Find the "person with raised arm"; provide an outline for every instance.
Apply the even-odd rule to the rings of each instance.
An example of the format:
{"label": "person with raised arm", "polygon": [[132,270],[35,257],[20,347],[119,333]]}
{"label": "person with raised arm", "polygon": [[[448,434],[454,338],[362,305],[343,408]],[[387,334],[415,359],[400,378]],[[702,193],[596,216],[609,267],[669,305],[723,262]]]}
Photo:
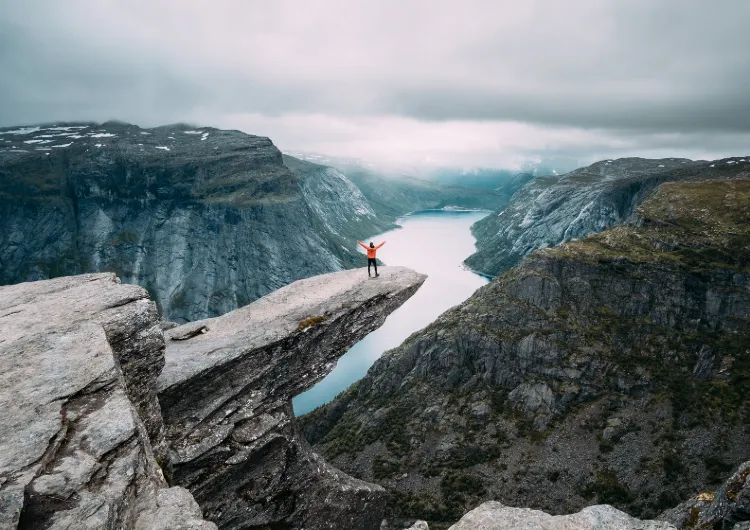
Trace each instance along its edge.
{"label": "person with raised arm", "polygon": [[357,241],[359,245],[363,247],[366,250],[368,259],[368,276],[372,277],[371,276],[371,265],[374,266],[375,272],[375,277],[379,276],[377,269],[377,265],[376,256],[377,250],[385,244],[385,240],[378,245],[376,247],[373,242],[369,242],[369,247],[360,241]]}

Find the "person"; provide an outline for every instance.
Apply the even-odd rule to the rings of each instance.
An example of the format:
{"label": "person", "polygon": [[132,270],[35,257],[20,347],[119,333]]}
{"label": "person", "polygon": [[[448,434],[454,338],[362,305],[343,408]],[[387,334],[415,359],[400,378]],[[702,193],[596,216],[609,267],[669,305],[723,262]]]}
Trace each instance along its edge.
{"label": "person", "polygon": [[377,265],[376,256],[377,250],[385,244],[385,240],[378,245],[376,247],[373,242],[369,242],[369,247],[360,241],[357,243],[366,250],[368,259],[368,276],[371,277],[371,265],[373,265],[375,270],[375,277],[379,276],[377,269]]}

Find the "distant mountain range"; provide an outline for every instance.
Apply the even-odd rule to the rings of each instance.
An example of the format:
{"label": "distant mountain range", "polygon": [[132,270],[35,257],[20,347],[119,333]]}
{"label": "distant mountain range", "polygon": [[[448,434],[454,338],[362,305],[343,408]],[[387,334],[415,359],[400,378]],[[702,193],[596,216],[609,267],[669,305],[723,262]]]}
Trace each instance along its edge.
{"label": "distant mountain range", "polygon": [[545,175],[533,179],[516,193],[508,206],[473,225],[472,231],[477,239],[477,252],[465,260],[468,266],[487,275],[496,276],[516,264],[522,258],[535,249],[555,246],[562,242],[587,235],[625,221],[632,215],[636,206],[663,182],[721,178],[747,170],[747,159],[742,156],[714,161],[695,161],[679,158],[654,159],[628,158],[601,161],[562,175]]}
{"label": "distant mountain range", "polygon": [[412,178],[441,184],[501,191],[506,192],[514,186],[513,182],[520,175],[529,175],[533,177],[543,175],[561,175],[582,166],[578,160],[565,157],[541,157],[508,167],[495,167],[491,168],[470,166],[459,167],[437,166],[426,164],[417,164],[381,165],[362,159],[347,157],[336,157],[318,153],[294,151],[289,154],[298,158],[316,163],[330,165],[347,173],[364,171],[392,178]]}

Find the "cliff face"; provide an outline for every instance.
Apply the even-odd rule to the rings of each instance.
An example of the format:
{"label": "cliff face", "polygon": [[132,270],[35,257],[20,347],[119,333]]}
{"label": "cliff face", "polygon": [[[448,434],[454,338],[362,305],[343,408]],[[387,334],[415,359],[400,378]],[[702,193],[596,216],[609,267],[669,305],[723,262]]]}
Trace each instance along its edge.
{"label": "cliff face", "polygon": [[174,528],[215,529],[215,524],[203,521],[197,504],[185,489],[168,487],[157,462],[165,462],[168,457],[164,441],[163,424],[156,396],[156,379],[163,365],[164,344],[156,310],[142,287],[120,284],[113,275],[101,274],[59,279],[0,288],[0,321],[3,331],[0,341],[0,410],[0,526],[4,528],[98,528],[152,530]]}
{"label": "cliff face", "polygon": [[173,449],[174,481],[192,491],[209,519],[217,521],[221,528],[333,528],[378,529],[383,516],[385,496],[381,488],[355,479],[331,467],[313,453],[298,433],[290,399],[312,386],[331,371],[337,358],[368,333],[381,325],[387,315],[412,295],[426,277],[401,267],[386,267],[378,279],[371,280],[360,269],[321,276],[296,282],[228,315],[178,327],[167,332],[166,366],[159,380],[159,398],[164,416],[168,442]]}
{"label": "cliff face", "polygon": [[360,236],[381,231],[386,225],[376,219],[366,200],[345,177],[324,170],[290,171],[269,139],[238,132],[176,125],[145,130],[131,124],[111,123],[0,129],[0,283],[6,284],[93,271],[114,271],[125,281],[146,287],[166,319],[178,321],[194,320],[225,313],[299,278],[350,267],[362,262],[351,241],[354,230]]}
{"label": "cliff face", "polygon": [[509,504],[566,513],[595,502],[614,504],[634,515],[651,517],[719,480],[748,457],[750,400],[750,178],[664,185],[638,210],[634,223],[533,254],[378,361],[363,380],[327,406],[303,418],[305,436],[334,464],[362,479],[375,481],[391,491],[394,514],[453,522],[483,499],[500,499]]}
{"label": "cliff face", "polygon": [[377,280],[369,280],[362,269],[335,273],[298,281],[249,305],[222,316],[170,329],[165,342],[155,305],[140,286],[120,284],[113,274],[92,274],[0,287],[0,365],[0,408],[0,528],[103,528],[117,530],[216,529],[203,515],[225,528],[344,529],[377,530],[383,517],[385,498],[383,488],[351,478],[316,456],[298,434],[290,399],[325,376],[349,347],[375,328],[418,289],[426,277],[408,269],[388,266]]}
{"label": "cliff face", "polygon": [[356,241],[376,232],[381,232],[391,229],[393,225],[377,216],[374,209],[357,186],[337,169],[297,159],[283,154],[283,162],[299,180],[302,192],[316,217],[321,220],[327,230],[343,239],[344,246],[352,248]]}
{"label": "cliff face", "polygon": [[553,175],[537,177],[516,193],[508,207],[480,221],[473,226],[472,231],[477,239],[477,251],[464,262],[479,272],[495,276],[515,265],[525,256],[536,249],[552,247],[566,241],[601,231],[608,227],[624,222],[633,214],[635,208],[662,182],[730,177],[750,170],[750,158],[737,157],[710,162],[695,162],[685,159],[654,159],[628,158],[602,161],[561,176]]}

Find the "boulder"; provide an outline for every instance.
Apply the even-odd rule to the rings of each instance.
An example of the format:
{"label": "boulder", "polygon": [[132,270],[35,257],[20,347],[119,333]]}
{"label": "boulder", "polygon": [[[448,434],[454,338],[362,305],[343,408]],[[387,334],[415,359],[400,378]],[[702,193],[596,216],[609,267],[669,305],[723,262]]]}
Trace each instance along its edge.
{"label": "boulder", "polygon": [[483,504],[468,513],[448,530],[674,530],[675,527],[668,523],[660,521],[643,521],[634,518],[608,505],[598,505],[585,508],[576,514],[553,516],[538,510],[508,507],[498,502],[492,501]]}

